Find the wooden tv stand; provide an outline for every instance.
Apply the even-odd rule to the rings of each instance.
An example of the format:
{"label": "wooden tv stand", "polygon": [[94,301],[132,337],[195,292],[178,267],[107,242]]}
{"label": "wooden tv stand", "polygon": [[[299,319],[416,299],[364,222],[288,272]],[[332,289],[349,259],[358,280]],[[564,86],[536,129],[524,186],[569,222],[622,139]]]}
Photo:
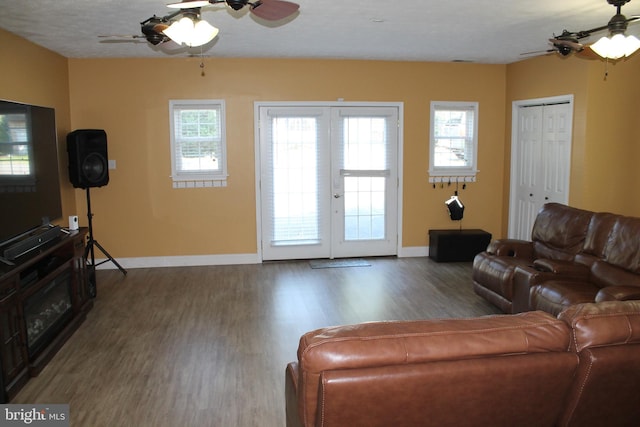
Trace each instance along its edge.
{"label": "wooden tv stand", "polygon": [[60,237],[37,248],[13,261],[14,265],[0,264],[0,362],[1,366],[0,389],[0,404],[11,400],[30,378],[39,374],[44,367],[85,319],[93,304],[88,291],[88,274],[84,251],[88,229],[83,228],[79,230],[61,233]]}

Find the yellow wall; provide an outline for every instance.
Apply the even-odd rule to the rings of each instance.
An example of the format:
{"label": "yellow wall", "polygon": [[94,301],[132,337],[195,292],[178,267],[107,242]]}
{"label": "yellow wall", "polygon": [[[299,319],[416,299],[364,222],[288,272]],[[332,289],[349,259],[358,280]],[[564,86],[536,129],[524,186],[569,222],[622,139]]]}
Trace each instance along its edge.
{"label": "yellow wall", "polygon": [[[334,101],[341,97],[346,101],[383,101],[404,103],[404,169],[403,246],[427,246],[427,229],[459,226],[449,220],[444,203],[453,192],[453,187],[433,189],[428,183],[429,104],[431,100],[464,100],[480,102],[480,127],[479,180],[460,193],[466,207],[464,227],[481,228],[498,233],[502,222],[500,210],[503,187],[505,65],[491,65],[348,61],[264,59],[205,59],[205,76],[200,75],[199,58],[167,58],[160,59],[70,59],[70,73],[73,128],[104,128],[108,136],[109,157],[117,161],[117,169],[111,171],[109,185],[91,191],[96,238],[117,257],[256,253],[256,206],[253,108],[255,101]],[[191,189],[172,189],[170,177],[168,103],[169,99],[194,99],[199,98],[226,99],[229,184],[226,188]],[[78,206],[82,205],[84,194],[79,194]]]}
{"label": "yellow wall", "polygon": [[[466,207],[463,228],[485,228],[497,238],[506,236],[508,213],[511,103],[517,100],[572,94],[575,100],[570,205],[640,216],[640,201],[632,195],[640,180],[635,163],[640,153],[639,87],[640,55],[608,67],[609,77],[604,81],[604,62],[546,56],[507,65],[327,60],[257,59],[205,59],[205,76],[200,76],[200,58],[124,59],[67,59],[0,30],[0,55],[13,66],[5,69],[0,85],[0,98],[56,107],[65,215],[79,213],[82,226],[86,224],[85,191],[71,189],[66,172],[65,136],[71,129],[96,128],[107,130],[109,157],[118,163],[107,186],[91,190],[96,238],[116,257],[151,257],[155,256],[256,253],[256,208],[253,109],[255,101],[380,101],[404,102],[404,140],[403,247],[426,247],[428,229],[458,227],[448,219],[444,204],[455,188],[433,188],[428,183],[429,102],[433,100],[479,101],[480,105],[479,180],[460,192]],[[168,100],[199,98],[226,99],[227,110],[228,166],[230,176],[226,188],[172,190],[170,176]]]}
{"label": "yellow wall", "polygon": [[[75,192],[68,180],[67,170],[66,135],[70,130],[70,109],[68,75],[68,62],[66,58],[0,29],[0,56],[2,63],[2,72],[0,80],[0,99],[55,108],[58,140],[58,153],[60,164],[60,176],[64,218],[76,212],[75,199]],[[62,225],[69,224],[64,219]]]}
{"label": "yellow wall", "polygon": [[[640,149],[640,83],[637,77],[640,73],[640,54],[612,65],[600,60],[587,60],[574,57],[560,58],[555,54],[507,65],[507,111],[510,112],[512,101],[568,94],[574,94],[574,122],[571,166],[570,205],[594,211],[609,211],[632,216],[640,216],[640,201],[632,195],[640,179],[638,164]],[[503,213],[508,212],[508,184],[505,188]],[[511,137],[511,121],[508,117],[506,136]],[[509,179],[509,170],[508,163],[505,168],[505,182]]]}
{"label": "yellow wall", "polygon": [[640,79],[640,53],[628,59],[607,66],[602,62],[595,63],[589,69],[588,79],[589,95],[589,106],[587,114],[587,130],[586,147],[584,155],[586,173],[582,184],[584,196],[584,205],[588,208],[596,210],[606,210],[633,216],[640,216],[640,200],[637,196],[640,180]]}

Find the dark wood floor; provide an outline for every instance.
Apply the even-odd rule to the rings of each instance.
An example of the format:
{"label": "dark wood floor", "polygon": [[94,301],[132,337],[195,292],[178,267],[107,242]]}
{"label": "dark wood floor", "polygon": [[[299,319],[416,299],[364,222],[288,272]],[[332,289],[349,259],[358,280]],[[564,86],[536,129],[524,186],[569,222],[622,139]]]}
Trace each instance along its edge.
{"label": "dark wood floor", "polygon": [[72,426],[235,426],[279,427],[284,425],[284,370],[286,363],[295,359],[299,336],[306,331],[326,326],[380,320],[401,320],[450,317],[467,317],[497,313],[497,309],[472,292],[470,263],[438,264],[427,258],[375,258],[369,267],[311,269],[307,261],[267,263],[260,265],[134,269],[125,277],[117,270],[98,270],[98,295],[87,319],[38,377],[32,379],[11,403],[69,403]]}

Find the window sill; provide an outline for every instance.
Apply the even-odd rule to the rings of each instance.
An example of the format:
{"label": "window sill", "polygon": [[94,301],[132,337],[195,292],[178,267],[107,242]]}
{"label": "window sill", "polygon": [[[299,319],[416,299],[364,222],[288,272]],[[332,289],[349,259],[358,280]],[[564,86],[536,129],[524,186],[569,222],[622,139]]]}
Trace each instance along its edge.
{"label": "window sill", "polygon": [[228,186],[226,178],[225,180],[189,180],[173,181],[173,189],[198,188],[203,188],[224,187]]}

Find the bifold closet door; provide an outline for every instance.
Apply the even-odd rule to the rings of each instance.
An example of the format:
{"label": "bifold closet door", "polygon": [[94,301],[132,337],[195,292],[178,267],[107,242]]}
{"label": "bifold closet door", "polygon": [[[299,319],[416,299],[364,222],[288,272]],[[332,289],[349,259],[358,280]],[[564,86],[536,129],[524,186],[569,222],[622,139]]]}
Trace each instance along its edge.
{"label": "bifold closet door", "polygon": [[530,240],[532,227],[538,212],[544,204],[549,202],[568,203],[571,151],[572,125],[572,104],[567,102],[551,104],[524,106],[517,109],[517,137],[512,148],[514,150],[512,158],[511,207],[509,231],[509,237]]}

